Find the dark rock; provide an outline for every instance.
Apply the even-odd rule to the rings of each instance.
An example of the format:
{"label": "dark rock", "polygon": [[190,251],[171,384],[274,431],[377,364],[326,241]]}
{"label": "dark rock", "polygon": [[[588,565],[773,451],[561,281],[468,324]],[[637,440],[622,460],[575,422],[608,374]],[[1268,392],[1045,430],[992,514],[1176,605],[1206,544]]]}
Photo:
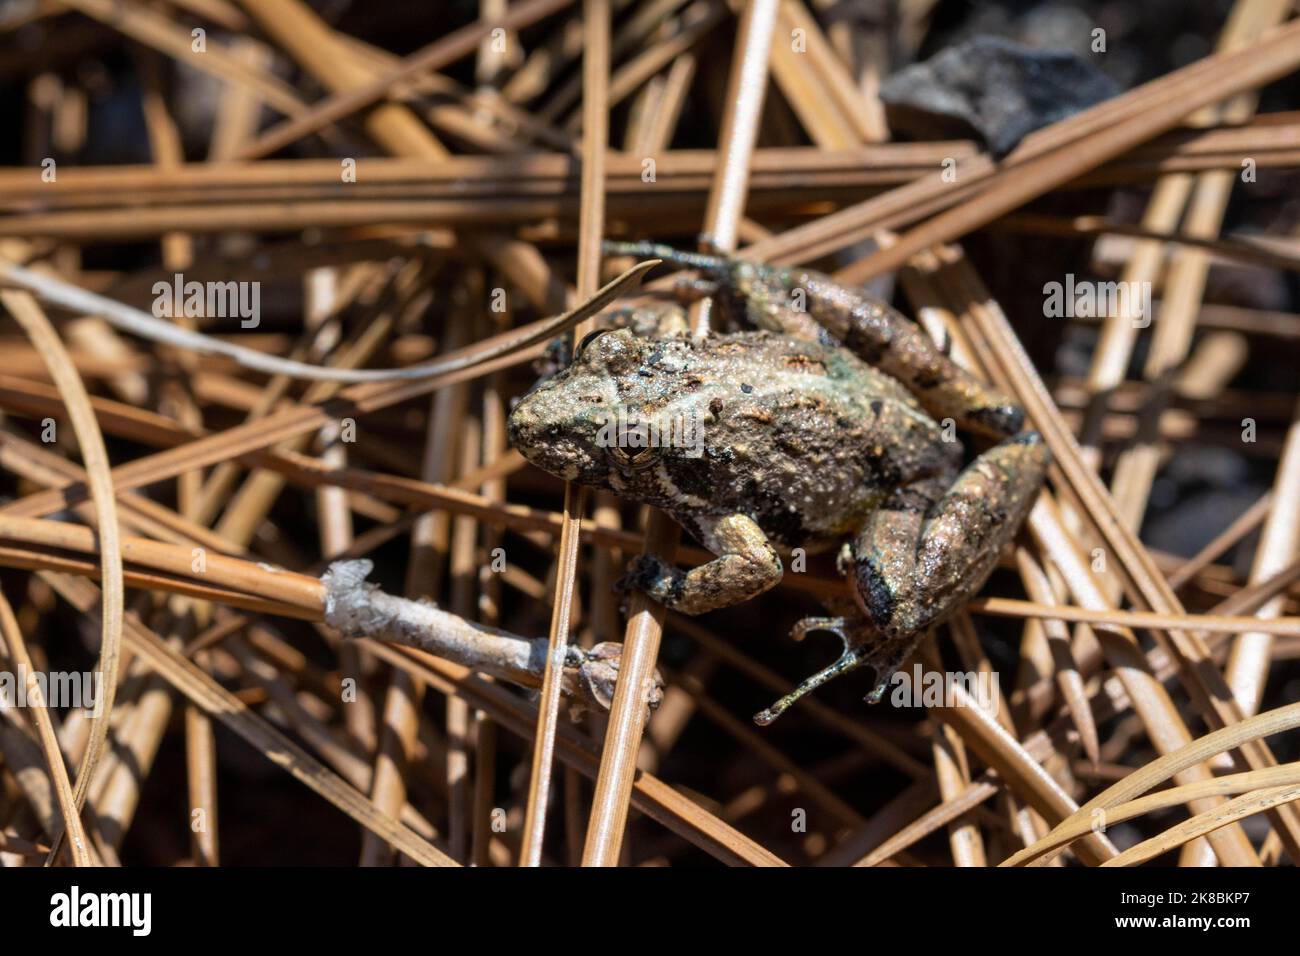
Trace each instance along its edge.
{"label": "dark rock", "polygon": [[881,91],[891,128],[918,139],[939,139],[978,136],[998,158],[1007,154],[1029,133],[1117,95],[1119,87],[1090,63],[1071,53],[1038,50],[998,37],[980,36],[948,48],[925,62],[907,67],[889,77]]}

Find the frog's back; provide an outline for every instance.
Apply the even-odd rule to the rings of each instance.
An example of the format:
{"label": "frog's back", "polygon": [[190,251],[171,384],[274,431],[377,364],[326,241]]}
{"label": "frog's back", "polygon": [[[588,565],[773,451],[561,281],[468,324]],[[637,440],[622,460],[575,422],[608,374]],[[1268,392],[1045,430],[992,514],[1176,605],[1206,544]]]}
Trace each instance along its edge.
{"label": "frog's back", "polygon": [[762,332],[717,337],[695,346],[674,375],[675,391],[664,393],[664,411],[703,422],[703,454],[695,459],[673,454],[663,464],[676,501],[663,503],[689,527],[692,515],[744,512],[754,519],[773,540],[787,547],[825,543],[853,529],[889,489],[945,465],[953,449],[944,446],[938,426],[901,384],[843,349]]}

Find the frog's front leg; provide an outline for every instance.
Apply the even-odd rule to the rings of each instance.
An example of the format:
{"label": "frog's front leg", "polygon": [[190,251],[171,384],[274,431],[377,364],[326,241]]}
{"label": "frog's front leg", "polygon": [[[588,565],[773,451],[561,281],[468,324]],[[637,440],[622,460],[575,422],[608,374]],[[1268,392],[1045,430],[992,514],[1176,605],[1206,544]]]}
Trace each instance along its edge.
{"label": "frog's front leg", "polygon": [[667,563],[653,555],[642,555],[632,562],[619,587],[640,589],[668,608],[690,615],[695,615],[740,603],[771,588],[782,579],[783,569],[780,557],[758,525],[745,514],[733,514],[720,517],[696,517],[690,522],[705,546],[718,557],[687,572]]}

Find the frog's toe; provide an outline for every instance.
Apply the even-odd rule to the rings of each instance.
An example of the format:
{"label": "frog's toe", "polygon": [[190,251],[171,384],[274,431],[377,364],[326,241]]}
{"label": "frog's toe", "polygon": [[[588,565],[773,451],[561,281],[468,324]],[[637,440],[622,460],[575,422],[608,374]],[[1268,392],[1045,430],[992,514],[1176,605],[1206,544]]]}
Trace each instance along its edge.
{"label": "frog's toe", "polygon": [[827,631],[839,636],[844,646],[843,652],[835,662],[801,682],[795,689],[753,718],[760,726],[770,725],[800,698],[833,679],[865,665],[871,667],[875,673],[875,685],[864,700],[872,705],[883,699],[894,674],[910,655],[916,642],[895,640],[880,634],[869,625],[844,618],[810,617],[797,622],[790,635],[796,640],[813,631]]}
{"label": "frog's toe", "polygon": [[625,594],[634,591],[641,591],[670,607],[675,606],[681,595],[683,574],[679,569],[652,554],[644,554],[636,557],[629,562],[626,572],[614,585],[616,590]]}
{"label": "frog's toe", "polygon": [[808,633],[822,631],[837,634],[847,645],[848,639],[844,632],[847,622],[845,617],[808,617],[800,620],[791,628],[790,635],[791,639],[798,642],[803,640]]}
{"label": "frog's toe", "polygon": [[791,630],[791,638],[801,641],[806,634],[816,631],[824,631],[836,634],[842,641],[844,649],[840,657],[833,663],[800,683],[796,688],[769,707],[754,716],[754,722],[761,726],[768,726],[799,699],[832,679],[855,669],[869,659],[868,645],[858,639],[863,626],[851,624],[845,617],[809,617],[799,621]]}
{"label": "frog's toe", "polygon": [[635,557],[629,562],[623,575],[615,582],[614,587],[618,592],[643,591],[648,590],[653,581],[662,574],[662,564],[656,556],[643,554]]}
{"label": "frog's toe", "polygon": [[846,650],[834,663],[801,682],[795,689],[781,698],[769,707],[754,716],[753,721],[760,726],[769,726],[799,699],[827,682],[860,666],[865,660],[865,653],[862,647],[850,648],[846,646]]}
{"label": "frog's toe", "polygon": [[872,690],[864,697],[864,701],[870,705],[878,704],[884,697],[893,678],[893,677],[904,661],[896,659],[879,659],[871,662],[876,674],[876,683]]}
{"label": "frog's toe", "polygon": [[846,540],[841,546],[836,554],[835,565],[837,573],[842,577],[847,578],[852,574],[855,563],[852,541]]}

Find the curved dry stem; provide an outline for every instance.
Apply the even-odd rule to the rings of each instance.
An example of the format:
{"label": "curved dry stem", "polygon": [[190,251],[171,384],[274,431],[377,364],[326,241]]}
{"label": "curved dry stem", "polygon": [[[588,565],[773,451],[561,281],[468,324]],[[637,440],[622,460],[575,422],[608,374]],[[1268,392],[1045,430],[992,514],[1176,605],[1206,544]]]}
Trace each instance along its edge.
{"label": "curved dry stem", "polygon": [[[1300,783],[1300,762],[1199,781],[1192,784],[1171,788],[1121,804],[1109,810],[1095,810],[1093,819],[1062,823],[1049,837],[1059,841],[1069,842],[1096,830],[1098,826],[1107,827],[1143,815],[1206,797],[1228,795],[1254,790]],[[1028,865],[1041,865],[1041,859]],[[1113,865],[1111,860],[1102,865]]]}
{"label": "curved dry stem", "polygon": [[[222,355],[251,370],[300,379],[346,383],[363,383],[430,378],[458,371],[523,348],[563,332],[637,284],[644,273],[658,264],[657,260],[639,263],[596,292],[594,296],[574,309],[529,328],[528,336],[508,335],[493,347],[482,344],[458,351],[428,363],[405,368],[375,369],[348,369],[319,366],[270,355],[178,326],[109,298],[92,293],[60,279],[29,270],[0,257],[0,280],[28,291],[46,301],[75,312],[98,316],[117,328],[149,340],[203,354]],[[35,303],[27,296],[23,297],[35,308]]]}
{"label": "curved dry stem", "polygon": [[1158,835],[1132,847],[1111,860],[1104,862],[1102,866],[1131,866],[1139,864],[1230,824],[1253,815],[1300,799],[1300,784],[1294,783],[1286,786],[1251,791],[1210,810],[1197,815]]}
{"label": "curved dry stem", "polygon": [[[42,358],[64,401],[83,457],[96,518],[101,558],[102,601],[102,639],[98,664],[103,686],[100,716],[93,719],[91,734],[78,773],[73,796],[77,814],[84,806],[92,777],[104,750],[117,686],[123,623],[124,585],[118,519],[109,459],[85,386],[51,323],[33,299],[23,292],[9,291],[0,294],[0,299],[23,329]],[[50,862],[57,856],[63,836],[54,836]]]}
{"label": "curved dry stem", "polygon": [[1220,753],[1234,749],[1249,741],[1256,740],[1300,726],[1300,702],[1272,710],[1231,725],[1197,739],[1178,749],[1149,763],[1085,804],[1038,842],[1015,854],[1001,864],[1010,866],[1023,865],[1040,858],[1053,856],[1076,837],[1064,835],[1073,831],[1081,821],[1091,822],[1094,810],[1108,811],[1134,798],[1182,771]]}
{"label": "curved dry stem", "polygon": [[[45,756],[51,779],[66,831],[70,836],[70,845],[74,866],[93,866],[89,843],[75,801],[72,786],[48,708],[48,703],[36,684],[27,694],[35,703],[32,714],[40,746]],[[15,666],[24,681],[34,672],[34,666],[21,631],[8,599],[0,590],[0,631]]]}

